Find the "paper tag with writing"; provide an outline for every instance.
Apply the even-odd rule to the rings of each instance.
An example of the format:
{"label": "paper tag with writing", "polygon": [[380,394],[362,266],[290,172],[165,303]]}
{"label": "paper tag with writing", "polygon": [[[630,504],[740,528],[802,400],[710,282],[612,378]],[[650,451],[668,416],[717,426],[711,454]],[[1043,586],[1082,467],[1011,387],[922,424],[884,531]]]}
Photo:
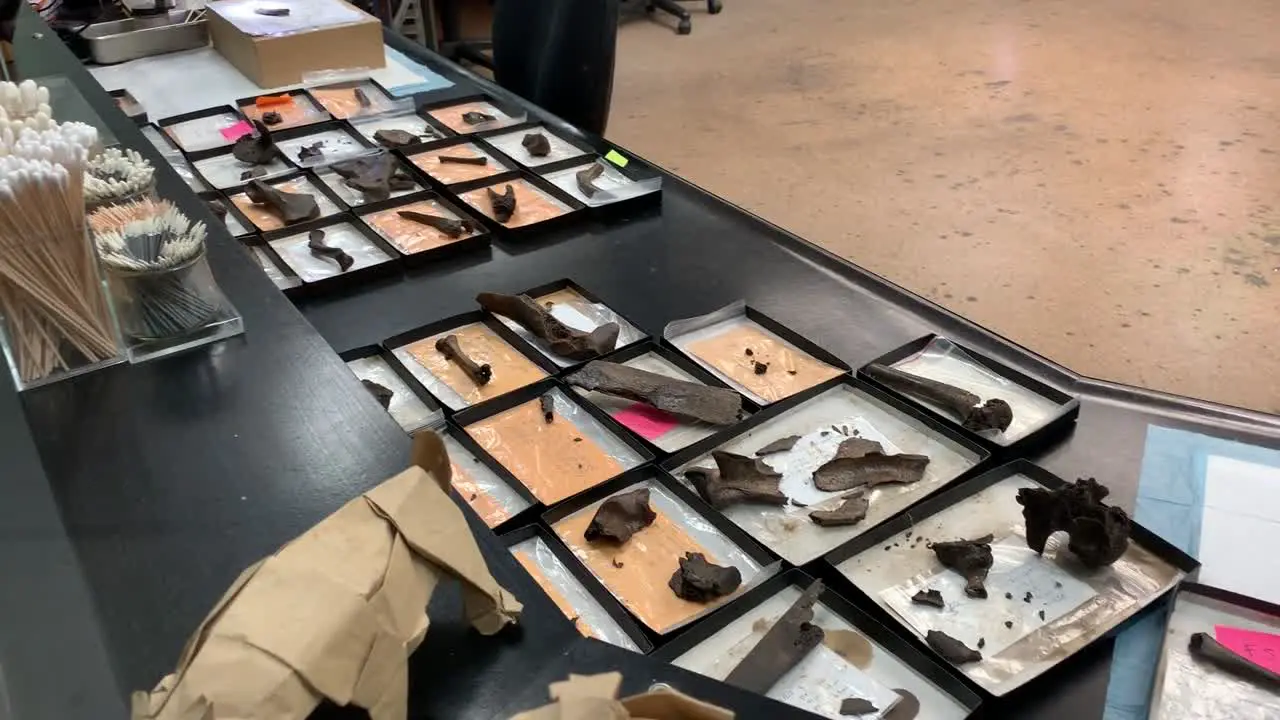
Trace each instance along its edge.
{"label": "paper tag with writing", "polygon": [[1229,649],[1256,664],[1275,672],[1280,672],[1280,635],[1261,632],[1220,625],[1215,627],[1215,639]]}

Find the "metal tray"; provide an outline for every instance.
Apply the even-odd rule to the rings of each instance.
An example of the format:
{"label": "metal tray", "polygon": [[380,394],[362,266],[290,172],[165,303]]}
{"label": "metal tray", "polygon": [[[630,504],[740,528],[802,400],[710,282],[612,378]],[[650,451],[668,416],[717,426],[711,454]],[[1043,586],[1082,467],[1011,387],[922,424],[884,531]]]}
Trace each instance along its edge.
{"label": "metal tray", "polygon": [[208,33],[205,20],[184,23],[188,10],[169,12],[167,24],[155,24],[159,18],[133,18],[93,24],[87,27],[80,36],[86,41],[92,61],[101,64],[116,64],[140,58],[202,47],[208,43]]}

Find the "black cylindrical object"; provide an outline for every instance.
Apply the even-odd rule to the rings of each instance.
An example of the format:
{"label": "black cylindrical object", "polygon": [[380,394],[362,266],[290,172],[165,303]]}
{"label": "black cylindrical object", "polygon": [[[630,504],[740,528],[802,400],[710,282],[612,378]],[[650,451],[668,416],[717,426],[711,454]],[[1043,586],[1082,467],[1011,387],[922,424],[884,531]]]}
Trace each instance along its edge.
{"label": "black cylindrical object", "polygon": [[492,36],[495,79],[499,84],[584,130],[602,134],[607,124],[612,88],[619,11],[618,0],[498,0],[495,5]]}

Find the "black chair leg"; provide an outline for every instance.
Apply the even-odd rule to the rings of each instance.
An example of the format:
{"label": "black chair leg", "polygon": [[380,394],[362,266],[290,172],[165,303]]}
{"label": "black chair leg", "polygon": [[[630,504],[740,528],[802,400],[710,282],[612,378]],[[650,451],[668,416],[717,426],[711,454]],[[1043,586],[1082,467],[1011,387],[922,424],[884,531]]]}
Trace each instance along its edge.
{"label": "black chair leg", "polygon": [[[649,0],[647,8],[656,8],[661,10],[674,16],[678,19],[677,33],[683,35],[689,34],[692,30],[690,13],[686,10],[675,0]],[[717,0],[707,0],[710,8],[710,3]]]}
{"label": "black chair leg", "polygon": [[723,10],[723,6],[721,0],[707,0],[708,14],[717,14]]}

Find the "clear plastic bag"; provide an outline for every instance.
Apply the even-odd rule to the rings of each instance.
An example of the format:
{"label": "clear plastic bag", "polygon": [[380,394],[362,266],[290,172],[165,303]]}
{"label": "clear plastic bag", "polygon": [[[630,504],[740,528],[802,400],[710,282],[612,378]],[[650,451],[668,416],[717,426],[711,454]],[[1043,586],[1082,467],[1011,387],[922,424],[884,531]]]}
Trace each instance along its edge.
{"label": "clear plastic bag", "polygon": [[[503,172],[515,169],[475,143],[466,143],[432,149],[410,155],[408,159],[424,172],[439,182],[449,185],[481,179]],[[440,161],[440,157],[486,158],[483,165]]]}
{"label": "clear plastic bag", "polygon": [[[358,378],[376,383],[393,392],[387,411],[405,431],[411,434],[424,427],[440,421],[443,414],[440,410],[432,410],[411,390],[381,356],[374,355],[349,361],[347,365]],[[452,450],[449,458],[454,457]]]}
{"label": "clear plastic bag", "polygon": [[344,272],[335,260],[316,256],[309,247],[309,232],[273,240],[269,243],[283,261],[305,282],[314,282],[390,261],[390,256],[366,237],[362,232],[348,222],[323,228],[325,235],[324,242],[331,247],[342,248],[354,261]]}
{"label": "clear plastic bag", "polygon": [[[1065,534],[1051,536],[1042,557],[1017,549],[1018,542],[1025,546],[1025,525],[1015,497],[1018,489],[1042,486],[1021,475],[1010,476],[913,526],[914,541],[900,540],[897,547],[873,547],[840,564],[837,569],[920,636],[924,621],[940,623],[962,640],[977,643],[973,636],[986,638],[982,661],[959,667],[968,678],[998,697],[1014,690],[1103,635],[1174,586],[1184,573],[1131,541],[1124,555],[1111,566],[1089,570],[1067,552]],[[1000,540],[992,548],[999,564],[986,581],[989,609],[955,616],[943,613],[928,615],[900,612],[900,597],[907,589],[930,583],[937,587],[949,581],[927,542],[977,538],[989,534]],[[943,594],[948,604],[959,601],[949,590]]]}
{"label": "clear plastic bag", "polygon": [[452,470],[451,484],[475,513],[492,529],[530,507],[531,503],[503,480],[491,469],[447,433],[440,432],[451,462]]}
{"label": "clear plastic bag", "polygon": [[[207,183],[220,190],[240,186],[253,179],[266,180],[291,172],[292,168],[277,156],[265,165],[258,165],[242,162],[229,153],[197,161],[193,165]],[[264,174],[247,176],[246,174],[260,170]]]}
{"label": "clear plastic bag", "polygon": [[411,110],[407,112],[398,112],[353,119],[352,126],[371,143],[377,143],[375,135],[378,131],[389,130],[401,130],[417,137],[423,142],[441,138],[444,136],[424,119]]}
{"label": "clear plastic bag", "polygon": [[511,188],[516,200],[516,208],[510,218],[500,224],[507,228],[517,228],[551,220],[573,211],[572,207],[524,179],[516,179],[460,193],[458,197],[478,212],[499,223],[493,210],[493,203],[488,193],[490,189],[500,195],[505,194],[507,188]]}
{"label": "clear plastic bag", "polygon": [[823,363],[746,317],[745,302],[739,301],[706,315],[670,322],[664,330],[664,338],[717,377],[759,404],[766,405],[783,399],[842,374],[843,370]]}
{"label": "clear plastic bag", "polygon": [[[516,115],[509,114],[487,101],[479,100],[434,109],[427,112],[436,120],[457,134],[468,134],[497,129],[523,122],[526,118],[526,114],[522,112]],[[477,122],[468,122],[462,117],[468,113],[478,113],[493,119]]]}
{"label": "clear plastic bag", "polygon": [[[316,202],[319,212],[315,220],[326,218],[340,213],[341,209],[307,176],[302,176],[282,182],[268,183],[274,188],[283,192],[306,194],[311,195]],[[266,232],[280,229],[286,226],[279,217],[269,206],[253,203],[245,193],[241,192],[229,198],[240,213],[260,230]]]}
{"label": "clear plastic bag", "polygon": [[[484,323],[477,322],[441,331],[435,334],[392,349],[394,355],[431,394],[452,410],[458,410],[485,400],[491,399],[546,378],[547,373],[509,344]],[[479,364],[489,364],[492,373],[489,382],[479,386],[451,360],[435,349],[435,342],[449,335],[454,335],[467,356]]]}
{"label": "clear plastic bag", "polygon": [[[346,180],[331,169],[326,168],[315,171],[317,179],[327,187],[345,203],[351,207],[359,207],[370,202],[363,191],[353,188],[347,184]],[[392,190],[389,194],[388,199],[392,199],[405,196],[416,192],[420,192],[424,189],[415,181],[409,189]]]}
{"label": "clear plastic bag", "polygon": [[[620,172],[613,164],[597,158],[595,161],[546,174],[544,178],[580,202],[591,207],[599,207],[655,192],[661,189],[662,180],[660,176],[644,180],[635,180]],[[591,180],[591,185],[597,189],[589,196],[581,189],[577,174],[593,166],[601,167],[600,175]]]}
{"label": "clear plastic bag", "polygon": [[[527,167],[538,167],[552,163],[559,162],[587,154],[588,153],[544,126],[533,126],[486,137],[485,141],[509,157]],[[541,156],[536,156],[523,146],[525,136],[539,134],[546,138],[549,148],[547,153]]]}
{"label": "clear plastic bag", "polygon": [[312,168],[325,166],[359,157],[374,155],[382,151],[377,148],[368,147],[348,131],[340,129],[333,129],[284,140],[280,140],[276,144],[280,151],[296,164],[305,168]]}
{"label": "clear plastic bag", "polygon": [[[589,543],[582,535],[603,500],[583,508],[555,522],[552,528],[574,554],[629,611],[657,633],[668,633],[691,622],[771,576],[776,567],[763,568],[712,524],[654,481],[646,480],[619,492],[645,488],[649,490],[649,506],[656,514],[655,520],[622,545],[610,543]],[[677,597],[667,584],[678,567],[678,562],[687,552],[702,553],[709,563],[738,568],[743,583],[733,594],[705,604],[690,602]]]}
{"label": "clear plastic bag", "polygon": [[[858,536],[959,477],[978,463],[980,457],[974,452],[946,438],[919,421],[853,387],[840,384],[785,413],[724,443],[717,449],[749,457],[769,443],[791,436],[802,436],[791,450],[764,456],[761,460],[784,476],[779,489],[804,507],[790,503],[781,507],[744,503],[728,507],[721,512],[761,543],[794,564],[802,565]],[[812,472],[832,458],[841,442],[853,435],[881,443],[885,454],[921,454],[931,458],[920,481],[909,484],[881,484],[866,493],[870,503],[865,519],[852,526],[821,527],[808,518],[812,511],[834,509],[848,491],[824,492],[812,485]],[[716,468],[709,453],[676,469],[673,474],[682,482],[692,488],[684,473],[693,467]]]}
{"label": "clear plastic bag", "polygon": [[552,399],[554,411],[552,422],[545,422],[540,399],[536,398],[467,426],[466,430],[486,452],[502,465],[536,497],[545,504],[550,505],[610,479],[644,462],[644,457],[569,398],[557,387],[545,393]]}
{"label": "clear plastic bag", "polygon": [[[570,287],[566,287],[532,298],[535,302],[547,308],[554,317],[575,330],[590,332],[603,324],[616,323],[620,326],[615,349],[621,348],[643,339],[644,335],[640,330],[602,303],[593,303]],[[534,336],[516,322],[503,316],[497,316],[499,320],[536,349],[559,366],[566,367],[578,362],[564,358],[552,352],[546,342]]]}
{"label": "clear plastic bag", "polygon": [[[599,392],[574,388],[585,399],[606,412],[618,422],[664,451],[675,452],[715,433],[724,428],[709,423],[684,420],[637,402]],[[689,382],[699,382],[694,377],[655,353],[646,353],[621,363],[622,365]]]}
{"label": "clear plastic bag", "polygon": [[264,249],[254,246],[249,246],[249,250],[254,259],[266,275],[279,289],[284,290],[299,286],[303,283],[298,277],[285,275],[272,260]]}
{"label": "clear plastic bag", "polygon": [[[991,430],[982,434],[1000,445],[1008,445],[1038,429],[1069,410],[1073,404],[1061,405],[987,369],[945,337],[936,337],[921,351],[894,364],[898,370],[949,384],[976,394],[984,401],[997,397],[1008,402],[1013,412],[1013,421],[1005,431]],[[945,417],[953,418],[949,412],[932,404],[915,398],[910,398]]]}
{"label": "clear plastic bag", "polygon": [[1182,592],[1176,601],[1165,633],[1161,659],[1154,687],[1151,720],[1273,720],[1280,717],[1280,697],[1255,684],[1228,674],[1193,658],[1188,650],[1191,634],[1201,632],[1213,636],[1218,625],[1272,634],[1280,634],[1280,619],[1193,593]]}
{"label": "clear plastic bag", "polygon": [[166,126],[164,130],[177,146],[187,153],[195,152],[233,145],[235,138],[223,132],[244,122],[239,115],[231,111],[195,118]]}
{"label": "clear plastic bag", "polygon": [[[853,716],[865,720],[883,717],[899,700],[899,692],[904,691],[920,702],[920,712],[914,717],[924,720],[963,720],[968,714],[967,708],[935,685],[925,676],[862,633],[854,626],[819,601],[814,606],[814,624],[825,630],[824,642],[775,684],[766,696],[834,720],[840,720],[839,706],[845,698],[860,697],[870,700],[878,712]],[[674,660],[673,664],[722,682],[801,595],[800,587],[789,585]]]}
{"label": "clear plastic bag", "polygon": [[510,547],[510,551],[534,580],[553,601],[565,616],[573,621],[581,634],[637,653],[640,649],[602,606],[565,566],[540,537],[534,537]]}

